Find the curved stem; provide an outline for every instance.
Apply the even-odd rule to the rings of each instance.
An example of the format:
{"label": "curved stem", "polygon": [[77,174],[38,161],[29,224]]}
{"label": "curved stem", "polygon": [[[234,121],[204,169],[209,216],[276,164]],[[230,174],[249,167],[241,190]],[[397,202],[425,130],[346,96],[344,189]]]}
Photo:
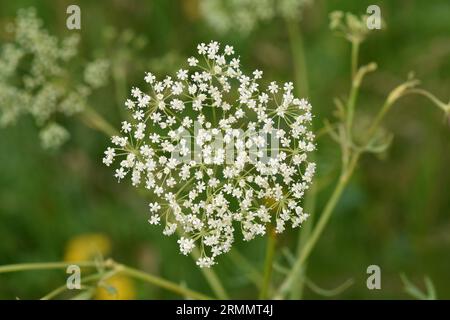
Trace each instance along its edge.
{"label": "curved stem", "polygon": [[311,253],[321,235],[331,216],[331,215],[340,199],[343,192],[355,168],[360,154],[355,152],[348,166],[344,168],[338,182],[321,215],[311,234],[301,253],[296,260],[288,275],[281,285],[274,299],[282,299],[288,292],[300,273],[305,262]]}
{"label": "curved stem", "polygon": [[406,91],[406,94],[416,94],[421,95],[426,97],[430,100],[437,106],[441,109],[446,113],[450,113],[450,102],[446,104],[441,101],[435,96],[429,92],[423,89],[417,88],[411,88]]}
{"label": "curved stem", "polygon": [[[177,284],[154,275],[149,274],[139,270],[118,263],[112,260],[108,260],[104,262],[104,267],[111,269],[111,273],[116,273],[120,272],[134,278],[139,279],[154,285],[175,293],[185,297],[202,300],[212,299],[211,298],[201,293],[188,289]],[[98,263],[91,261],[83,261],[81,262],[60,262],[38,263],[28,263],[0,266],[0,273],[36,270],[43,270],[64,269],[71,265],[75,264],[81,267],[91,267],[95,268],[98,267]],[[55,296],[63,291],[61,286],[43,297],[48,299]],[[86,278],[85,281],[93,280],[95,275],[103,278],[104,274],[97,274],[89,276],[92,278]]]}
{"label": "curved stem", "polygon": [[136,269],[131,268],[121,264],[116,264],[115,268],[117,271],[130,276],[134,278],[142,280],[180,295],[186,297],[202,300],[210,300],[211,298],[205,295],[178,285],[170,281],[164,279],[141,271]]}
{"label": "curved stem", "polygon": [[21,271],[38,270],[64,269],[71,265],[76,265],[80,267],[97,267],[97,263],[88,261],[88,262],[82,261],[84,262],[59,262],[37,263],[32,263],[16,264],[0,266],[0,273],[17,272]]}
{"label": "curved stem", "polygon": [[[297,256],[300,255],[303,250],[305,245],[310,237],[312,231],[314,212],[315,212],[316,198],[317,193],[316,190],[316,185],[312,184],[310,189],[309,189],[305,199],[305,208],[306,212],[310,214],[310,218],[302,225],[302,229],[299,236],[297,248]],[[298,278],[298,280],[293,285],[290,296],[291,299],[299,300],[302,298],[304,286],[307,280],[306,273],[307,264],[306,261]]]}
{"label": "curved stem", "polygon": [[265,264],[264,268],[263,281],[259,297],[261,299],[267,299],[273,267],[273,261],[275,252],[276,242],[276,235],[275,231],[272,227],[268,233],[268,237],[266,251]]}
{"label": "curved stem", "polygon": [[306,279],[306,283],[309,288],[314,292],[319,295],[326,297],[332,297],[337,295],[343,292],[348,288],[353,285],[354,282],[353,279],[348,279],[343,283],[337,287],[332,289],[324,289],[320,287],[313,282],[309,279]]}
{"label": "curved stem", "polygon": [[[307,97],[309,96],[309,88],[307,71],[305,53],[301,30],[297,24],[291,21],[286,21],[289,37],[294,67],[294,76],[296,81],[297,95]],[[315,192],[311,191],[306,193],[305,200],[305,206],[309,214],[313,217],[316,198]],[[309,238],[310,232],[310,227],[311,223],[308,223],[308,226],[299,233],[297,249],[298,253],[302,247],[304,242]],[[303,290],[304,279],[302,276],[292,292],[292,298],[300,298]],[[317,134],[315,138],[319,138]]]}
{"label": "curved stem", "polygon": [[[357,70],[356,70],[354,75],[353,75],[350,93],[349,98],[347,104],[347,118],[346,123],[347,135],[349,139],[352,139],[352,135],[353,123],[355,111],[356,102],[361,84],[363,79],[366,74],[375,70],[376,70],[377,66],[374,62],[361,67]],[[357,57],[351,60],[356,62]]]}
{"label": "curved stem", "polygon": [[[94,280],[98,280],[107,277],[114,275],[117,272],[114,270],[104,274],[100,273],[91,275],[83,278],[81,282],[82,283],[86,283]],[[68,289],[66,284],[63,285],[53,290],[49,293],[42,297],[40,300],[48,300],[52,299],[62,293]]]}
{"label": "curved stem", "polygon": [[390,96],[394,96],[394,98],[388,98],[384,103],[375,117],[368,131],[367,136],[370,137],[372,136],[380,125],[385,116],[388,112],[395,102],[401,98],[410,94],[416,94],[424,96],[427,98],[438,107],[443,110],[446,115],[450,113],[450,103],[446,104],[438,99],[433,95],[427,91],[419,88],[414,88],[414,82],[411,84],[407,83],[401,85],[392,91],[395,92],[399,88],[404,89],[396,95],[391,94]]}
{"label": "curved stem", "polygon": [[[209,268],[201,268],[200,270],[213,291],[217,298],[225,300],[230,298],[229,297],[219,278],[213,269]],[[200,252],[195,247],[194,249],[191,253],[191,255],[196,261],[200,256]]]}

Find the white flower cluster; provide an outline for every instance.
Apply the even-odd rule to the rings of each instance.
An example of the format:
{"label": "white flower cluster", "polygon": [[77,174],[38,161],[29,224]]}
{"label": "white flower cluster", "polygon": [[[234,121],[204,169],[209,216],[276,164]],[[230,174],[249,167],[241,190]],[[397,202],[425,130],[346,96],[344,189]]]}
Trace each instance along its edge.
{"label": "white flower cluster", "polygon": [[237,31],[243,34],[249,34],[259,23],[267,21],[276,17],[281,17],[287,19],[299,19],[305,6],[310,4],[313,0],[200,0],[200,10],[203,17],[209,25],[217,31],[223,33],[233,31]]}
{"label": "white flower cluster", "polygon": [[[201,267],[213,266],[216,257],[230,250],[237,228],[242,234],[244,240],[251,240],[256,236],[265,234],[270,225],[274,225],[276,232],[282,233],[288,223],[297,228],[308,217],[301,205],[301,201],[312,180],[316,165],[308,160],[308,153],[315,149],[313,133],[309,130],[312,119],[311,106],[306,100],[293,97],[293,83],[261,85],[262,71],[257,70],[248,75],[241,71],[239,58],[235,57],[233,46],[222,47],[215,41],[208,44],[198,44],[199,57],[191,57],[187,60],[189,68],[178,70],[175,77],[167,76],[159,81],[152,73],[146,73],[145,80],[149,86],[144,90],[132,87],[131,98],[124,103],[131,114],[130,120],[122,123],[123,136],[112,136],[112,146],[107,148],[102,162],[110,167],[116,161],[115,177],[120,181],[129,177],[133,186],[149,189],[155,200],[149,204],[149,223],[153,225],[164,225],[163,235],[171,235],[178,231],[180,237],[178,241],[181,253],[187,255],[196,247],[200,250],[201,256],[196,263]],[[270,136],[280,143],[275,147],[267,144],[265,137]],[[234,156],[230,159],[226,151],[231,149]],[[218,146],[216,135],[224,138]],[[265,159],[265,150],[270,153],[269,159]]]}
{"label": "white flower cluster", "polygon": [[79,35],[72,35],[60,41],[45,30],[42,21],[38,18],[34,9],[19,10],[15,23],[10,27],[14,38],[0,47],[0,126],[6,126],[12,124],[23,114],[29,114],[33,116],[37,124],[41,129],[41,142],[44,147],[57,147],[70,137],[68,132],[60,125],[54,121],[59,115],[70,116],[83,110],[86,105],[86,101],[92,90],[105,84],[107,79],[108,61],[99,59],[87,64],[84,74],[84,79],[75,79],[73,70],[77,67],[75,61],[79,39]]}

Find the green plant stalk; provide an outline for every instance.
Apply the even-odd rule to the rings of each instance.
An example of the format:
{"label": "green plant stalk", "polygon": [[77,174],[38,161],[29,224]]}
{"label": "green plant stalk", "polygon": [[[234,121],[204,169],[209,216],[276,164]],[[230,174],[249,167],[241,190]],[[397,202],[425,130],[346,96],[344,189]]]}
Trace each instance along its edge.
{"label": "green plant stalk", "polygon": [[278,290],[277,294],[275,295],[275,299],[282,299],[289,291],[301,272],[304,264],[307,259],[308,258],[321,235],[331,216],[331,215],[340,199],[342,194],[350,179],[353,173],[361,153],[354,153],[348,165],[344,167],[340,176],[338,182],[321,215],[312,232],[311,236],[306,243],[301,253],[296,260],[288,275],[282,283]]}
{"label": "green plant stalk", "polygon": [[16,264],[0,266],[0,273],[4,273],[24,271],[35,270],[47,270],[60,269],[64,269],[71,265],[76,265],[80,267],[92,267],[94,268],[98,265],[94,262],[86,262],[71,262],[70,263],[64,262],[58,262],[36,263],[32,263]]}
{"label": "green plant stalk", "polygon": [[266,248],[265,264],[264,267],[263,280],[259,296],[260,299],[267,299],[268,294],[272,275],[273,267],[273,262],[275,253],[276,243],[276,235],[275,231],[272,227],[268,232],[268,236]]}
{"label": "green plant stalk", "polygon": [[185,297],[201,300],[210,300],[211,298],[205,295],[178,285],[172,282],[150,274],[119,264],[115,267],[117,271],[134,278],[142,280],[157,286],[173,292]]}
{"label": "green plant stalk", "polygon": [[40,300],[50,300],[54,298],[59,295],[68,290],[66,284],[63,285],[53,290],[49,293],[42,297]]}
{"label": "green plant stalk", "polygon": [[390,108],[391,104],[386,101],[383,105],[380,110],[375,117],[375,118],[370,127],[369,128],[367,136],[370,137],[375,133],[385,115]]}
{"label": "green plant stalk", "polygon": [[347,107],[347,123],[346,121],[347,127],[347,134],[350,139],[352,136],[352,132],[354,115],[355,105],[358,93],[359,86],[356,85],[354,81],[353,80]]}
{"label": "green plant stalk", "polygon": [[229,296],[225,290],[219,278],[215,272],[212,269],[208,268],[201,268],[201,271],[205,278],[217,297],[218,298],[224,300],[230,299],[229,298]]}
{"label": "green plant stalk", "polygon": [[[83,284],[91,281],[98,280],[102,279],[106,277],[110,277],[118,272],[114,270],[105,274],[99,273],[88,276],[83,278],[81,282]],[[68,290],[67,285],[68,284],[65,284],[53,290],[41,298],[41,300],[49,300]]]}
{"label": "green plant stalk", "polygon": [[337,295],[344,291],[352,285],[353,285],[354,281],[351,279],[349,279],[337,287],[333,289],[325,289],[321,288],[314,283],[308,279],[306,279],[306,285],[314,292],[319,295],[326,297],[332,297]]}
{"label": "green plant stalk", "polygon": [[376,129],[380,126],[381,122],[392,106],[397,100],[404,96],[412,94],[416,94],[421,95],[427,98],[434,104],[444,112],[444,114],[449,115],[450,113],[450,103],[446,104],[439,100],[432,94],[425,90],[416,88],[407,88],[400,94],[391,99],[388,98],[380,109],[370,127],[368,131],[368,137],[370,137],[375,133]]}
{"label": "green plant stalk", "polygon": [[[297,23],[287,20],[286,23],[290,41],[291,51],[294,67],[294,76],[296,80],[296,88],[297,94],[301,97],[309,97],[309,88],[306,63],[305,53],[302,35],[301,31]],[[304,277],[306,270],[303,270],[302,276],[298,278],[298,282],[292,289],[291,298],[296,299],[301,299],[303,288],[305,280]],[[316,200],[316,194],[312,190],[305,195],[305,206],[311,217],[314,215],[315,204]],[[309,238],[312,222],[311,220],[299,234],[297,248],[297,255],[299,254],[304,242]]]}
{"label": "green plant stalk", "polygon": [[[120,272],[134,278],[139,279],[172,292],[176,293],[185,297],[190,297],[190,298],[203,300],[211,298],[203,294],[180,286],[175,283],[164,279],[129,267],[110,260],[105,261],[105,267],[111,268],[114,272]],[[0,266],[0,273],[4,273],[35,270],[43,270],[64,269],[71,265],[75,264],[81,267],[90,267],[94,268],[98,267],[98,263],[89,261],[84,261],[82,262],[60,262],[38,263],[28,263],[8,265]],[[59,294],[59,288],[50,293],[51,295]],[[43,297],[49,298],[48,295]]]}
{"label": "green plant stalk", "polygon": [[359,50],[360,42],[356,40],[352,40],[354,41],[351,41],[351,71],[352,79],[354,79],[358,69],[358,62]]}
{"label": "green plant stalk", "polygon": [[[229,297],[219,278],[212,268],[200,268],[201,271],[206,280],[213,291],[217,298],[224,300],[229,299]],[[195,247],[191,253],[191,255],[195,261],[196,260],[200,257],[200,253],[197,248],[196,249]]]}

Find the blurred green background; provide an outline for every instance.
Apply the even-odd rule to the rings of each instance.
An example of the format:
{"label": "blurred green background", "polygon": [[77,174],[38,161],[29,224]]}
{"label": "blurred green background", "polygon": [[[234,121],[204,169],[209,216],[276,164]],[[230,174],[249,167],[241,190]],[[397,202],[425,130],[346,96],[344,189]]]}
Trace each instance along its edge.
{"label": "blurred green background", "polygon": [[[383,157],[365,156],[310,259],[307,277],[323,288],[333,288],[351,278],[355,283],[335,298],[354,299],[408,299],[399,276],[403,272],[422,289],[425,274],[433,280],[439,298],[450,298],[450,127],[443,121],[441,113],[426,100],[418,96],[401,99],[387,119],[385,126],[396,135],[393,144]],[[65,123],[73,138],[57,152],[44,151],[39,144],[37,130],[31,119],[23,118],[16,126],[0,130],[0,264],[62,260],[69,255],[83,255],[83,248],[93,239],[102,243],[106,255],[131,266],[183,283],[196,290],[209,293],[209,288],[192,259],[179,254],[175,238],[162,237],[160,228],[151,227],[147,222],[147,201],[126,184],[117,184],[110,169],[101,165],[101,158],[109,139],[69,118]],[[218,34],[203,21],[193,0],[138,1],[134,0],[92,1],[0,1],[0,26],[2,30],[15,17],[17,9],[34,6],[52,34],[63,36],[72,33],[65,26],[67,5],[78,4],[81,8],[81,55],[85,58],[106,55],[118,61],[110,85],[97,93],[90,104],[118,127],[121,104],[131,86],[142,84],[145,70],[158,74],[173,73],[186,57],[192,55],[198,42],[208,42],[212,39],[234,45],[246,70],[263,69],[266,77],[284,81],[293,79],[292,58],[285,24],[282,19],[275,19],[260,25],[248,36],[233,33],[226,35]],[[388,29],[375,32],[361,47],[361,63],[378,62],[379,71],[369,76],[363,85],[360,103],[362,113],[373,114],[389,91],[404,80],[410,71],[414,71],[424,87],[446,102],[450,91],[450,2],[446,0],[424,1],[376,1],[316,1],[305,10],[300,25],[304,39],[310,86],[310,100],[315,110],[317,127],[321,127],[324,119],[332,117],[334,96],[344,97],[349,92],[350,46],[346,41],[333,35],[328,28],[328,13],[337,9],[362,15],[369,4],[379,4]],[[0,275],[0,299],[38,298],[65,282],[65,271],[37,271]],[[257,298],[256,291],[243,272],[224,255],[215,268],[233,298]],[[339,150],[329,138],[319,140],[319,177],[336,178],[338,170]],[[134,281],[121,279],[125,297],[146,298],[176,298],[171,293]],[[237,242],[237,248],[253,262],[257,268],[262,269],[265,246],[264,238],[247,243]],[[366,286],[366,268],[372,264],[380,265],[382,273],[382,290],[368,290]],[[281,237],[279,245],[294,248],[299,230],[290,230]],[[104,36],[113,32],[113,26],[119,37],[131,37],[130,29],[134,34],[134,44],[121,45]],[[322,207],[332,189],[332,184],[319,195],[317,207]],[[324,298],[307,288],[305,298]]]}

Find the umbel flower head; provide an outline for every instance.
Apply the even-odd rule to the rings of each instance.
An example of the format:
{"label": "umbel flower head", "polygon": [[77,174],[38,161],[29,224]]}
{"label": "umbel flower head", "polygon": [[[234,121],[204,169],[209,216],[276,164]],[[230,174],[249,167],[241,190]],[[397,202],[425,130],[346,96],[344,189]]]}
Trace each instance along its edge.
{"label": "umbel flower head", "polygon": [[315,149],[314,136],[310,129],[312,118],[310,102],[293,96],[293,83],[278,84],[274,82],[262,84],[262,71],[256,70],[249,75],[240,70],[240,59],[234,56],[234,49],[230,46],[222,47],[216,42],[198,44],[198,56],[188,58],[186,69],[177,70],[176,75],[158,79],[151,73],[145,75],[146,88],[131,88],[131,98],[124,103],[131,115],[130,120],[122,123],[122,136],[112,136],[112,146],[107,148],[103,161],[108,167],[116,163],[115,176],[119,181],[130,178],[132,186],[148,188],[154,200],[149,203],[149,224],[162,226],[164,235],[180,234],[178,242],[181,253],[187,255],[196,247],[202,255],[196,262],[201,267],[213,266],[216,257],[229,251],[236,236],[242,236],[245,241],[265,234],[272,224],[278,234],[283,232],[287,225],[300,226],[309,215],[302,210],[301,201],[312,180],[316,165],[308,160],[308,154]]}
{"label": "umbel flower head", "polygon": [[78,52],[77,47],[79,40],[79,36],[74,34],[61,40],[49,34],[33,8],[19,10],[15,23],[10,28],[12,40],[1,45],[0,50],[0,128],[14,123],[22,115],[27,114],[32,116],[40,129],[41,145],[46,148],[56,148],[66,141],[69,136],[68,131],[58,123],[61,118],[73,115],[83,110],[92,91],[106,83],[109,65],[106,60],[100,59],[88,63],[82,72],[84,79],[78,79],[73,76],[78,65],[74,62]]}

